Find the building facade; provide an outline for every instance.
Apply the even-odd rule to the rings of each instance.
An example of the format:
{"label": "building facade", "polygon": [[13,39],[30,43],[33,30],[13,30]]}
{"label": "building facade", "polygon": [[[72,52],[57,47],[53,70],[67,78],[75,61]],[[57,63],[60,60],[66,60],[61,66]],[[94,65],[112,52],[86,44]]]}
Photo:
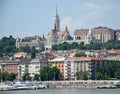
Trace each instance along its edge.
{"label": "building facade", "polygon": [[31,77],[32,77],[33,79],[35,74],[39,74],[40,69],[46,66],[47,66],[47,62],[43,59],[37,58],[34,59],[33,58],[31,62],[29,62],[28,67],[28,72],[29,72]]}
{"label": "building facade", "polygon": [[10,62],[6,62],[1,64],[1,68],[2,72],[14,73],[17,74],[16,80],[17,79],[18,81],[18,66],[19,62],[17,61],[12,61]]}
{"label": "building facade", "polygon": [[[103,43],[104,42],[108,42],[110,40],[115,40],[115,31],[109,28],[105,27],[99,27],[91,29],[92,37],[93,35],[94,39],[101,41]],[[76,31],[75,29],[74,36],[74,40],[77,40],[77,37],[80,37],[81,40],[85,40],[88,39],[88,33],[90,36],[89,31],[89,29],[77,29]]]}
{"label": "building facade", "polygon": [[33,37],[26,37],[19,39],[21,38],[17,38],[16,41],[16,48],[24,47],[25,46],[29,46],[30,48],[34,47],[37,48],[35,49],[39,51],[43,50],[44,46],[45,46],[46,40],[43,36],[43,38],[41,38],[37,36]]}
{"label": "building facade", "polygon": [[97,66],[104,64],[108,63],[107,62],[107,59],[102,57],[69,57],[65,60],[64,65],[64,79],[67,80],[75,80],[76,78],[75,74],[77,73],[75,72],[82,71],[84,72],[87,71],[89,75],[88,76],[92,75],[90,74],[95,75],[96,71],[97,70],[95,70]]}
{"label": "building facade", "polygon": [[18,68],[18,79],[21,80],[22,80],[23,74],[26,72],[28,72],[28,65],[31,60],[32,59],[22,59],[19,61]]}
{"label": "building facade", "polygon": [[50,61],[52,67],[55,67],[59,69],[60,71],[60,75],[61,73],[60,77],[62,81],[64,78],[64,62],[65,58],[56,58]]}

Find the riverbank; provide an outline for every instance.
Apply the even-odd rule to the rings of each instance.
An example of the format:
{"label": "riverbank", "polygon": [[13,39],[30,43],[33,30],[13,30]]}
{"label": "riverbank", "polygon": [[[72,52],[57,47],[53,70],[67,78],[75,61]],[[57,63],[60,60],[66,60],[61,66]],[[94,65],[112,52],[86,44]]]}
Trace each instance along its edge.
{"label": "riverbank", "polygon": [[119,88],[120,88],[120,80],[74,80],[72,81],[46,81],[41,83],[46,84],[47,84],[49,88],[97,88],[101,86],[101,87],[104,86],[109,85],[107,84],[114,85]]}
{"label": "riverbank", "polygon": [[1,84],[0,86],[0,90],[32,90],[43,89],[47,88],[45,89],[52,89],[59,88],[57,89],[70,88],[120,88],[120,80],[73,80],[69,81],[37,81],[33,82],[35,81],[31,82],[33,81],[29,82],[15,82],[10,84],[8,81],[7,84]]}

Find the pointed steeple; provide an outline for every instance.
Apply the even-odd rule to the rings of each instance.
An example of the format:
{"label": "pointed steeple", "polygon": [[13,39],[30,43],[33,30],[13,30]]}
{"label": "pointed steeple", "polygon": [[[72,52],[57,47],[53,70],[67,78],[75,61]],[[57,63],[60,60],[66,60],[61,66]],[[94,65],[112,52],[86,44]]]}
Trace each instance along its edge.
{"label": "pointed steeple", "polygon": [[57,10],[57,5],[56,8],[54,19],[54,28],[52,28],[56,31],[60,31],[60,21],[59,16]]}
{"label": "pointed steeple", "polygon": [[58,16],[57,8],[57,4],[56,7],[55,16]]}

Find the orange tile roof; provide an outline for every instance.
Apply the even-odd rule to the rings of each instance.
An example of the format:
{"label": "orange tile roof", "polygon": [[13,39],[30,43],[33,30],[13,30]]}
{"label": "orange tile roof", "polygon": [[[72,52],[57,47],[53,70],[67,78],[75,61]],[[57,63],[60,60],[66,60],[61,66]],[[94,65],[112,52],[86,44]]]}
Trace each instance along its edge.
{"label": "orange tile roof", "polygon": [[24,52],[17,52],[19,53],[15,53],[14,56],[15,57],[19,57],[26,56],[28,54]]}
{"label": "orange tile roof", "polygon": [[83,61],[86,60],[84,61],[97,60],[108,60],[104,57],[69,57],[65,60],[70,61],[70,60],[73,61]]}
{"label": "orange tile roof", "polygon": [[26,53],[24,52],[18,52],[13,55],[26,55]]}

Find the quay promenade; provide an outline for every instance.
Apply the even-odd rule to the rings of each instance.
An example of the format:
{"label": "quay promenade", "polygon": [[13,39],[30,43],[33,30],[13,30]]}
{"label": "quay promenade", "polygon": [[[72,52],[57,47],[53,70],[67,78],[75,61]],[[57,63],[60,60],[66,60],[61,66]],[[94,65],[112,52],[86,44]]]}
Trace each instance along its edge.
{"label": "quay promenade", "polygon": [[72,80],[70,81],[43,81],[42,84],[46,84],[50,87],[48,88],[96,88],[100,86],[109,85],[107,84],[116,85],[120,85],[120,80]]}

